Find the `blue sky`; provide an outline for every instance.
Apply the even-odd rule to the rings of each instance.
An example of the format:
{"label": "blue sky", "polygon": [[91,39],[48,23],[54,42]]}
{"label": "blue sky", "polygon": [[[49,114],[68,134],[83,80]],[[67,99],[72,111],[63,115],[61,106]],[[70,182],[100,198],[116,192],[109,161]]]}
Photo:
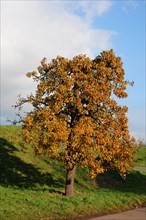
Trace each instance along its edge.
{"label": "blue sky", "polygon": [[84,53],[92,58],[98,55],[103,50],[107,50],[113,48],[117,56],[121,56],[125,72],[125,78],[135,82],[134,87],[128,87],[129,97],[119,102],[129,107],[128,115],[130,133],[138,139],[144,138],[145,132],[145,48],[145,40],[146,36],[145,23],[145,12],[146,2],[143,0],[119,0],[73,1],[8,1],[2,0],[1,3],[1,123],[6,124],[6,118],[13,120],[15,117],[15,112],[12,106],[17,100],[17,95],[21,93],[24,97],[32,91],[35,91],[35,87],[31,80],[26,78],[25,75],[28,71],[35,70],[39,65],[40,61],[43,57],[47,57],[48,61],[58,55],[60,55],[71,58],[77,54]]}

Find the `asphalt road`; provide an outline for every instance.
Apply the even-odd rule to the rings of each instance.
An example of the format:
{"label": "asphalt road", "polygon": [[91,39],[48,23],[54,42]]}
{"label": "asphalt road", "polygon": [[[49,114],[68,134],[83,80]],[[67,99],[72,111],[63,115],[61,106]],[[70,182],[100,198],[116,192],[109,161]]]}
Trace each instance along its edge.
{"label": "asphalt road", "polygon": [[146,167],[139,166],[135,166],[136,171],[137,170],[146,171]]}
{"label": "asphalt road", "polygon": [[142,208],[137,208],[133,210],[122,212],[117,214],[113,214],[97,217],[96,217],[88,220],[146,220],[146,207],[140,207]]}

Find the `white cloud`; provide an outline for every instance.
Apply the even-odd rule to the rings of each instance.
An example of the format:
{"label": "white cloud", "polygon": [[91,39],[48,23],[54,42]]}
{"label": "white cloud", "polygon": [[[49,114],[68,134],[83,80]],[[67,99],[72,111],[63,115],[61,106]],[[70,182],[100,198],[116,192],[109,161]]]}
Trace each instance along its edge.
{"label": "white cloud", "polygon": [[79,5],[81,8],[81,9],[85,14],[86,21],[87,20],[91,20],[91,22],[93,18],[98,16],[99,17],[101,16],[110,9],[113,4],[113,2],[108,0],[104,0],[100,1],[92,1],[95,3],[93,4],[92,5],[90,1],[79,1]]}
{"label": "white cloud", "polygon": [[25,76],[26,72],[36,69],[40,61],[43,57],[47,57],[48,60],[57,56],[58,54],[67,57],[71,57],[77,54],[85,53],[91,57],[93,57],[101,51],[112,47],[112,37],[116,34],[113,30],[96,29],[92,27],[92,22],[94,18],[102,15],[110,9],[112,5],[111,1],[93,1],[92,3],[88,1],[77,1],[75,5],[74,2],[66,1],[1,1],[1,56],[2,91],[1,95],[2,99],[2,113],[4,117],[12,112],[11,105],[15,103],[18,94],[26,95],[27,94],[34,89],[34,85]]}
{"label": "white cloud", "polygon": [[65,1],[65,6],[67,10],[71,13],[75,13],[83,17],[87,24],[88,23],[93,23],[91,22],[95,19],[94,18],[102,16],[104,14],[109,11],[114,3],[114,1],[108,0],[94,0],[90,1],[86,0],[79,0],[75,1]]}
{"label": "white cloud", "polygon": [[140,6],[139,5],[140,1],[138,0],[129,0],[127,1],[123,1],[123,6],[122,7],[123,11],[127,13],[129,9],[133,8],[136,9]]}

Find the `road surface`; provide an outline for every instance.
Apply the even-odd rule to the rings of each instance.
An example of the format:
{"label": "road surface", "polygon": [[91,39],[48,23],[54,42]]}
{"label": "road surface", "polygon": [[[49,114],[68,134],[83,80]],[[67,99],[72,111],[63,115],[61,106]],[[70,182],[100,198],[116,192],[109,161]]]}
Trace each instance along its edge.
{"label": "road surface", "polygon": [[133,210],[122,212],[117,214],[113,214],[102,216],[89,219],[90,220],[146,220],[146,207],[140,207],[142,208],[138,208]]}

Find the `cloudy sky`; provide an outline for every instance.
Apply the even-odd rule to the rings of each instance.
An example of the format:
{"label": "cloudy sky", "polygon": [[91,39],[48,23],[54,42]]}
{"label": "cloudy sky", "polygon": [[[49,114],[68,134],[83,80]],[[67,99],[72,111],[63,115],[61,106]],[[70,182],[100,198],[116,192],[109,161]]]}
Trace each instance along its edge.
{"label": "cloudy sky", "polygon": [[93,1],[80,0],[41,1],[29,0],[25,1],[1,0],[1,124],[7,124],[6,119],[15,119],[14,109],[12,107],[17,100],[17,95],[21,93],[23,97],[35,90],[35,86],[31,81],[31,79],[27,79],[25,75],[28,71],[36,70],[42,58],[46,57],[48,62],[58,55],[64,56],[70,58],[78,54],[86,54],[92,58],[100,54],[103,50],[107,50],[113,48],[117,56],[121,56],[124,64],[125,74],[125,78],[135,82],[134,87],[128,88],[129,97],[121,102],[129,107],[128,117],[129,119],[129,126],[131,134],[140,139],[144,138],[145,128],[145,48],[145,8],[146,4],[145,0],[99,0]]}

